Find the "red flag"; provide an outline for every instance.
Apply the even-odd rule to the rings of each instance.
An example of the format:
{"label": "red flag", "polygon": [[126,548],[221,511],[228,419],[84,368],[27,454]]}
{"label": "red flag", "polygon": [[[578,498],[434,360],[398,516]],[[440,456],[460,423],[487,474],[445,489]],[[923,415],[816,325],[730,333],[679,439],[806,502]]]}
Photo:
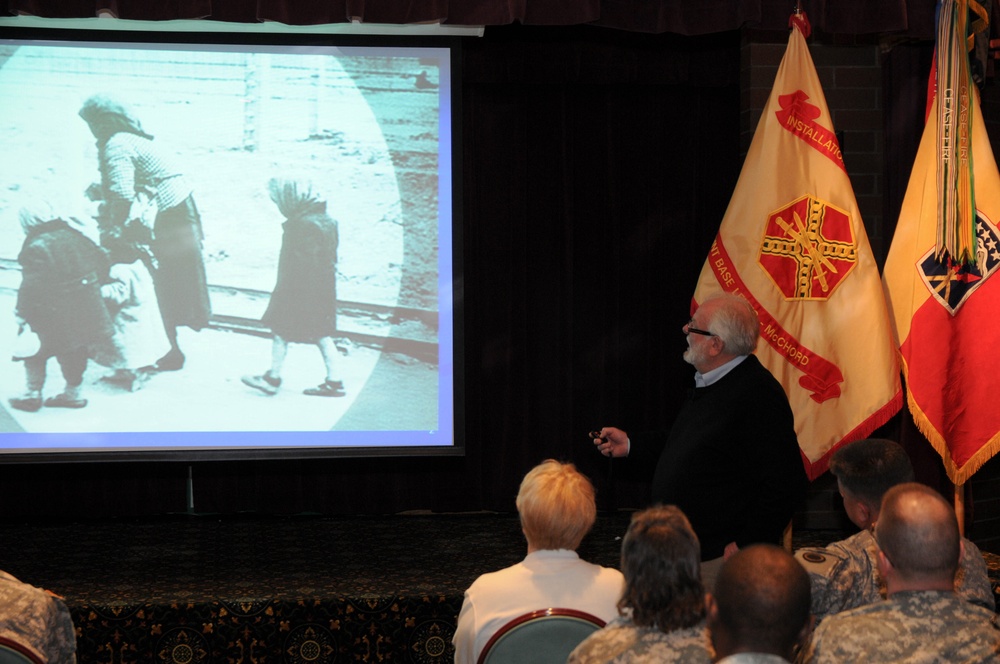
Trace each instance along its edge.
{"label": "red flag", "polygon": [[976,96],[972,106],[972,150],[975,211],[975,264],[955,263],[946,252],[937,259],[935,250],[938,206],[937,163],[939,158],[936,108],[931,112],[919,147],[884,271],[884,282],[907,384],[907,402],[916,424],[942,457],[950,481],[961,485],[1000,449],[1000,410],[995,399],[1000,387],[1000,375],[990,358],[1000,342],[1000,279],[991,279],[1000,265],[1000,178]]}
{"label": "red flag", "polygon": [[748,152],[740,177],[695,290],[695,303],[719,291],[736,292],[748,298],[760,314],[762,339],[755,354],[783,385],[795,416],[795,425],[807,473],[813,480],[827,469],[830,452],[840,444],[867,436],[899,411],[902,401],[898,366],[878,271],[844,163],[824,96],[799,21],[795,23],[770,96]]}

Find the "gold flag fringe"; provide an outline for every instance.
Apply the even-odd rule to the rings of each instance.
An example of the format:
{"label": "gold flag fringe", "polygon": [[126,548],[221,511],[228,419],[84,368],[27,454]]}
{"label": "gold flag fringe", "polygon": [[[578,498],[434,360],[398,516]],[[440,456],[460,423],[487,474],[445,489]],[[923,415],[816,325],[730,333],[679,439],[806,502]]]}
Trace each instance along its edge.
{"label": "gold flag fringe", "polygon": [[960,467],[955,463],[950,450],[943,436],[932,423],[914,399],[909,388],[908,368],[900,353],[900,362],[906,382],[907,404],[912,417],[918,429],[942,458],[945,471],[951,482],[957,486],[963,485],[987,462],[1000,451],[1000,432],[996,433],[979,448],[965,464]]}

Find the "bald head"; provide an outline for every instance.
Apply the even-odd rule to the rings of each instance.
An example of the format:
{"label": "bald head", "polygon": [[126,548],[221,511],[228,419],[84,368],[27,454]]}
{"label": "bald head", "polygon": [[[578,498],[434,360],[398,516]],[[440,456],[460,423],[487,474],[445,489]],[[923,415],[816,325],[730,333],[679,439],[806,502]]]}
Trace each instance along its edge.
{"label": "bald head", "polygon": [[758,652],[775,654],[790,659],[795,646],[805,638],[810,625],[810,581],[803,567],[784,549],[770,544],[756,544],[740,550],[723,564],[716,582],[709,618],[709,624],[713,644],[720,657],[739,652]]}
{"label": "bald head", "polygon": [[952,508],[937,491],[919,483],[905,483],[890,489],[884,496],[875,534],[880,549],[900,579],[910,584],[925,584],[929,587],[943,585],[952,586],[960,555],[960,536],[956,517]]}

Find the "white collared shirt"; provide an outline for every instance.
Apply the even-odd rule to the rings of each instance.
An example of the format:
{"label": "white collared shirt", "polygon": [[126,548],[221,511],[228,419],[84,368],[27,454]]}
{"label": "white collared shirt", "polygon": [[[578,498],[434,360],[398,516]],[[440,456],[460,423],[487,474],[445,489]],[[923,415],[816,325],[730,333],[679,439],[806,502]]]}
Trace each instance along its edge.
{"label": "white collared shirt", "polygon": [[722,365],[703,374],[698,372],[695,373],[695,384],[696,388],[706,387],[718,381],[746,359],[748,355],[742,355],[736,357]]}
{"label": "white collared shirt", "polygon": [[484,646],[495,633],[512,619],[535,610],[554,607],[575,609],[597,616],[606,622],[618,616],[617,603],[624,590],[624,578],[618,570],[602,567],[582,560],[575,551],[548,549],[529,553],[522,562],[499,571],[483,574],[466,590],[452,641],[455,647],[454,664],[475,664]]}

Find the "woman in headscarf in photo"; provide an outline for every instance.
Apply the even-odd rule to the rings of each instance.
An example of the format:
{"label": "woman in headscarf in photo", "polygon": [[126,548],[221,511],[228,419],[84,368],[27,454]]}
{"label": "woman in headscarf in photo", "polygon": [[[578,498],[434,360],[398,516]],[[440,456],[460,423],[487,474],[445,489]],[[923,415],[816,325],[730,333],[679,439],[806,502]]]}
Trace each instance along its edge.
{"label": "woman in headscarf in photo", "polygon": [[[24,359],[27,389],[23,395],[9,399],[10,406],[20,410],[34,412],[42,407],[81,408],[88,404],[80,393],[88,360],[106,351],[112,335],[112,324],[100,292],[101,283],[107,279],[109,266],[105,253],[96,243],[97,231],[92,219],[59,214],[48,201],[38,198],[20,208],[19,218],[25,237],[18,259],[23,274],[17,297],[16,314],[39,336],[40,348],[36,354]],[[43,400],[47,364],[50,357],[56,357],[65,380],[63,392]]]}
{"label": "woman in headscarf in photo", "polygon": [[97,142],[101,182],[99,187],[92,187],[91,196],[104,202],[101,218],[102,232],[108,236],[149,245],[156,265],[153,276],[157,299],[170,345],[170,351],[158,360],[153,368],[162,371],[180,370],[186,359],[178,344],[177,328],[184,325],[197,331],[208,325],[210,314],[210,304],[202,252],[203,234],[201,219],[193,198],[192,187],[173,157],[161,148],[147,132],[129,108],[109,96],[95,95],[85,101],[78,115],[87,123]]}

